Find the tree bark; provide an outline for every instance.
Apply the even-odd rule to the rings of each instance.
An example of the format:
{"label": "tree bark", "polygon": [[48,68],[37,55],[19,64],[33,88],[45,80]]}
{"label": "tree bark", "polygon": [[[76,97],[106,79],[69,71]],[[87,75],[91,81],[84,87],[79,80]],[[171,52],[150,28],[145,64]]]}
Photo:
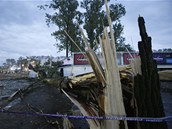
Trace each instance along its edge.
{"label": "tree bark", "polygon": [[[142,41],[138,42],[139,54],[140,54],[141,62],[141,67],[142,75],[137,75],[135,78],[135,87],[134,85],[135,91],[135,97],[137,102],[138,110],[138,116],[141,117],[163,117],[165,116],[162,102],[160,91],[160,84],[158,72],[156,63],[153,58],[151,42],[151,37],[148,37],[145,26],[145,23],[143,17],[139,17],[138,20],[139,27],[140,31],[140,34]],[[167,129],[167,126],[165,122],[160,123],[150,122],[140,122],[140,125],[141,129],[154,129],[152,128],[161,129]]]}

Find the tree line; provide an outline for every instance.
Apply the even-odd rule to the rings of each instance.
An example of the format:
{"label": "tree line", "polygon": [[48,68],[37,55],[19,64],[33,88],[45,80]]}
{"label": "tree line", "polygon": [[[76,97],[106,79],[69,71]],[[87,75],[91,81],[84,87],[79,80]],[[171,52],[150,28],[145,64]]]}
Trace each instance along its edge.
{"label": "tree line", "polygon": [[34,57],[25,57],[27,58],[23,57],[19,57],[17,60],[12,58],[9,58],[5,60],[7,61],[3,63],[3,66],[7,67],[11,67],[11,66],[15,65],[19,67],[27,67],[29,62],[33,62],[33,61],[38,63],[41,62]]}
{"label": "tree line", "polygon": [[[40,9],[43,9],[47,11],[48,9],[53,10],[53,13],[46,13],[46,22],[49,27],[52,24],[56,25],[59,29],[52,33],[52,36],[54,36],[57,42],[55,44],[58,49],[58,51],[66,50],[66,57],[68,57],[70,53],[79,51],[77,47],[75,45],[67,35],[68,34],[76,43],[81,49],[83,52],[85,47],[82,40],[81,33],[80,33],[78,25],[82,26],[84,28],[86,35],[87,33],[87,38],[90,44],[90,47],[94,50],[98,49],[98,36],[102,35],[103,29],[104,27],[108,26],[107,16],[104,10],[103,11],[104,0],[84,0],[80,1],[76,0],[53,0],[49,3],[51,4],[43,5],[39,6]],[[111,4],[109,5],[111,20],[112,18],[113,28],[114,34],[117,51],[125,51],[127,47],[129,51],[133,51],[133,50],[129,44],[125,45],[125,39],[123,36],[123,31],[124,27],[121,23],[121,19],[126,13],[125,7],[122,4],[118,3],[114,3],[116,4]],[[110,0],[107,1],[110,2]]]}

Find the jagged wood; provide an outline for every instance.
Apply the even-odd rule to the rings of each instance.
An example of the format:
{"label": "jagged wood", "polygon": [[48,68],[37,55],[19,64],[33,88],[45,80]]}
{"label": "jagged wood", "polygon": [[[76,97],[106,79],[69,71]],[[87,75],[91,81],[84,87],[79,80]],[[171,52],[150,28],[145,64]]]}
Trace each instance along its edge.
{"label": "jagged wood", "polygon": [[[102,107],[100,105],[102,104],[103,106],[104,102],[104,98],[100,98],[103,97],[105,95],[103,91],[104,89],[101,88],[101,83],[97,83],[97,80],[95,74],[91,73],[90,73],[75,77],[71,79],[66,78],[60,83],[62,87],[61,87],[64,94],[79,108],[83,115],[94,116],[104,116],[104,112]],[[131,112],[131,110],[135,110],[131,106],[132,104],[130,103],[133,95],[133,86],[132,82],[133,74],[131,68],[127,67],[123,67],[121,68],[120,69],[120,78],[122,83],[122,87],[124,95],[123,95],[125,102],[126,107],[127,105],[127,112]],[[103,128],[102,127],[102,123],[101,121],[93,120],[88,120],[88,122],[90,126],[90,128],[97,129]]]}
{"label": "jagged wood", "polygon": [[97,57],[94,51],[90,48],[88,40],[87,41],[86,37],[83,32],[82,28],[79,26],[79,28],[83,37],[84,42],[86,47],[85,49],[88,60],[93,70],[96,75],[97,79],[98,82],[102,83],[102,86],[106,85],[105,84],[105,78],[104,71],[100,63],[100,62]]}
{"label": "jagged wood", "polygon": [[[107,12],[109,26],[110,32],[110,40],[109,38],[107,30],[105,29],[104,33],[105,35],[105,42],[103,43],[104,47],[102,48],[105,48],[103,52],[105,53],[106,70],[106,78],[107,84],[105,88],[105,95],[107,95],[107,97],[105,97],[105,114],[108,115],[117,115],[126,116],[126,114],[124,106],[122,91],[120,79],[118,66],[117,63],[116,48],[114,39],[114,35],[112,27],[111,17],[110,16],[110,12],[107,4],[107,0],[105,0],[106,14]],[[105,127],[107,129],[113,128],[118,129],[128,129],[128,126],[126,121],[104,121]]]}
{"label": "jagged wood", "polygon": [[[143,41],[139,42],[138,41],[139,53],[141,60],[141,69],[142,75],[138,74],[139,75],[135,76],[134,91],[135,97],[137,101],[138,111],[138,116],[143,117],[161,117],[165,116],[163,108],[163,106],[160,91],[160,84],[159,77],[158,75],[156,62],[153,59],[153,57],[151,43],[151,37],[148,37],[145,26],[145,23],[143,17],[139,17],[138,20],[139,27],[140,31],[140,35],[142,40]],[[141,129],[154,129],[152,128],[161,129],[167,129],[167,126],[165,122],[159,123],[151,122],[153,123],[144,122],[140,122],[140,125]]]}
{"label": "jagged wood", "polygon": [[[122,116],[126,116],[126,115],[123,102],[122,92],[120,79],[119,74],[119,70],[117,64],[116,59],[114,56],[113,46],[112,48],[111,45],[108,34],[107,29],[108,28],[105,28],[104,35],[102,41],[103,50],[102,50],[105,60],[105,66],[106,86],[104,90],[105,94],[105,100],[104,104],[105,110],[105,115],[108,116],[117,116],[115,115]],[[118,129],[123,128],[128,128],[126,123],[123,123],[123,121],[104,121],[104,124],[105,128],[114,128]]]}

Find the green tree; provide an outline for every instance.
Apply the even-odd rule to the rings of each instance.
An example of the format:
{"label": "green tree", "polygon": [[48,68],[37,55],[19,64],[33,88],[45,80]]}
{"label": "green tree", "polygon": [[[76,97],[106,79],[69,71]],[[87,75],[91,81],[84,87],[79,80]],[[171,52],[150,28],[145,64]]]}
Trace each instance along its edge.
{"label": "green tree", "polygon": [[172,52],[172,49],[170,48],[165,48],[164,47],[163,52]]}
{"label": "green tree", "polygon": [[164,48],[162,49],[158,49],[157,52],[172,52],[172,48]]}
{"label": "green tree", "polygon": [[28,66],[28,62],[29,63],[27,58],[21,57],[19,57],[17,61],[17,65],[21,68],[22,71],[26,69],[25,68],[29,67]]}
{"label": "green tree", "polygon": [[115,40],[114,38],[116,45],[116,50],[119,51],[127,51],[126,49],[128,49],[128,51],[132,51],[134,51],[130,45],[129,44],[125,44],[125,38],[121,35],[123,35],[123,31],[124,27],[120,22],[116,21],[117,22],[113,25],[114,35]]}
{"label": "green tree", "polygon": [[80,39],[79,32],[77,27],[77,23],[82,23],[82,15],[77,9],[79,5],[78,1],[76,0],[52,0],[52,2],[48,5],[44,6],[40,6],[40,8],[49,7],[47,8],[52,9],[56,12],[52,14],[50,14],[46,13],[46,21],[49,26],[51,23],[56,25],[58,28],[58,30],[51,34],[55,37],[57,43],[56,45],[60,52],[61,51],[65,49],[66,49],[66,57],[68,57],[69,50],[70,51],[72,52],[77,51],[76,47],[74,46],[72,42],[69,38],[64,31],[66,31],[75,42],[79,44],[77,45],[80,46]]}
{"label": "green tree", "polygon": [[[106,13],[102,10],[102,8],[104,4],[104,0],[83,0],[81,3],[81,7],[85,9],[86,12],[84,14],[85,19],[84,28],[86,30],[88,37],[88,39],[90,43],[90,47],[94,49],[96,49],[95,47],[96,45],[95,38],[97,41],[97,37],[101,34],[103,30],[103,26],[108,26],[108,22]],[[121,4],[111,4],[109,8],[110,10],[110,14],[113,25],[115,41],[117,47],[117,51],[122,51],[126,50],[127,47],[129,51],[132,51],[132,49],[130,45],[129,44],[125,45],[125,38],[122,36],[124,27],[121,23],[120,18],[124,16],[126,13],[125,7]],[[111,0],[107,0],[109,1]]]}
{"label": "green tree", "polygon": [[95,46],[96,46],[95,39],[102,33],[103,27],[104,22],[103,21],[104,13],[103,15],[102,6],[104,5],[104,1],[102,0],[83,0],[81,3],[81,8],[85,9],[84,18],[85,19],[84,24],[84,29],[86,30],[88,38],[90,45],[90,46],[92,49],[96,49]]}
{"label": "green tree", "polygon": [[16,63],[15,59],[6,59],[6,62],[7,66],[11,66],[16,64]]}
{"label": "green tree", "polygon": [[21,69],[22,68],[21,64],[22,66],[22,59],[23,61],[24,57],[19,57],[17,61],[17,67],[18,65]]}
{"label": "green tree", "polygon": [[125,44],[125,38],[123,36],[124,25],[121,24],[121,20],[120,20],[124,15],[125,17],[126,12],[125,8],[122,4],[116,3],[118,4],[113,5],[115,4],[111,4],[110,7],[110,14],[113,24],[114,37],[115,39],[114,38],[116,45],[116,50],[119,51],[126,51],[126,47],[129,51],[134,51],[130,45],[129,44]]}

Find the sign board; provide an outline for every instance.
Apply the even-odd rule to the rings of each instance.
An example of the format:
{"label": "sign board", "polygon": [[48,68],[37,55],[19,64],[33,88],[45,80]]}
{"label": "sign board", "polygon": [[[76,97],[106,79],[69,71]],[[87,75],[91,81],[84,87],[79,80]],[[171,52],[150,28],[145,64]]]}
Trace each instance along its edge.
{"label": "sign board", "polygon": [[[154,59],[157,63],[157,65],[172,65],[172,52],[155,52],[154,54],[153,52],[153,57]],[[128,65],[130,62],[131,58],[133,58],[131,57],[135,58],[139,56],[139,53],[131,53],[131,55],[128,53],[123,53],[121,54],[117,53],[118,63],[118,64],[122,64],[122,60],[124,65]],[[74,53],[74,65],[88,65],[89,63],[85,54],[86,53]],[[121,56],[122,58],[122,59],[120,58]],[[132,55],[132,57],[130,56]]]}
{"label": "sign board", "polygon": [[[157,65],[172,65],[172,51],[171,53],[169,52],[160,52],[162,53],[155,52],[154,54],[153,52],[153,57],[154,59],[157,63]],[[130,63],[131,57],[129,53],[123,53],[123,57],[124,65],[126,65]],[[137,53],[131,53],[131,54],[134,58],[140,55]]]}
{"label": "sign board", "polygon": [[89,63],[85,54],[86,53],[74,53],[74,65],[88,65]]}
{"label": "sign board", "polygon": [[167,53],[163,52],[165,53],[153,53],[153,57],[155,61],[156,59],[157,64],[160,65],[171,65],[172,63],[172,51],[171,53]]}
{"label": "sign board", "polygon": [[[130,64],[131,57],[132,58],[135,58],[139,56],[139,54],[137,53],[131,53],[131,54],[127,53],[123,53],[123,59],[124,63],[123,61],[124,65],[126,65]],[[132,54],[132,57],[131,56]]]}

